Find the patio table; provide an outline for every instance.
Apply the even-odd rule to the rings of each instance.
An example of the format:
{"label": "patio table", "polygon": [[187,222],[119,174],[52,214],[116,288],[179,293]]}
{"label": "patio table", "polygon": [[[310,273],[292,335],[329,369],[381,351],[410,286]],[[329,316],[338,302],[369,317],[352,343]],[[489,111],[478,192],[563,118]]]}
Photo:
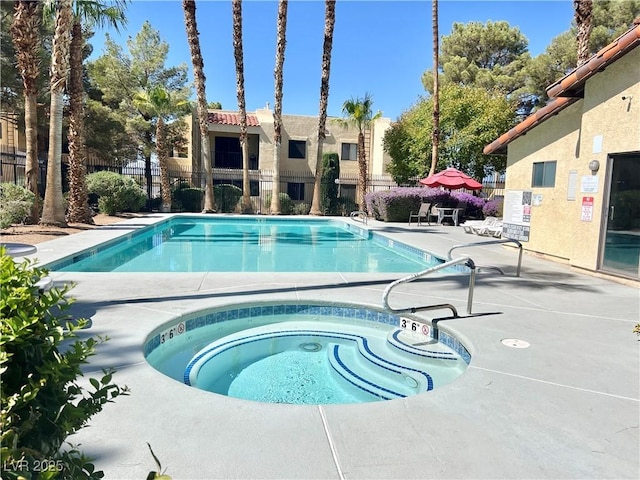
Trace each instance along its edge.
{"label": "patio table", "polygon": [[458,208],[442,207],[437,207],[438,217],[437,224],[440,226],[445,218],[451,218],[455,226],[458,226],[459,219],[458,217],[459,211],[462,209]]}

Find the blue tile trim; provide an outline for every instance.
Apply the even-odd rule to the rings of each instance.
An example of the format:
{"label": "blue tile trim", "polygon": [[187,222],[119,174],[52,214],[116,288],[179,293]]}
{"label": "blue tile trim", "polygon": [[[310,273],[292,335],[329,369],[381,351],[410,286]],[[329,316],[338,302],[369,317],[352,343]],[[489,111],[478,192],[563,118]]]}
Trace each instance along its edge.
{"label": "blue tile trim", "polygon": [[[152,225],[140,228],[126,235],[111,240],[59,260],[46,264],[45,267],[50,271],[58,271],[70,266],[75,263],[95,255],[117,244],[125,239],[131,240],[143,235],[154,235],[167,229],[178,223],[183,224],[194,223],[200,221],[200,217],[179,216],[181,217],[172,217]],[[321,224],[336,226],[366,239],[370,239],[383,246],[404,254],[410,257],[416,257],[427,263],[441,263],[445,261],[431,253],[391,239],[380,234],[350,223],[341,220],[327,219],[305,219],[306,222],[311,221]],[[294,219],[274,217],[242,217],[243,221],[253,221],[257,223],[288,223],[299,221]],[[461,272],[468,273],[469,269],[463,265],[457,265],[444,270],[450,272]],[[224,222],[239,221],[238,217],[217,217],[215,222]]]}

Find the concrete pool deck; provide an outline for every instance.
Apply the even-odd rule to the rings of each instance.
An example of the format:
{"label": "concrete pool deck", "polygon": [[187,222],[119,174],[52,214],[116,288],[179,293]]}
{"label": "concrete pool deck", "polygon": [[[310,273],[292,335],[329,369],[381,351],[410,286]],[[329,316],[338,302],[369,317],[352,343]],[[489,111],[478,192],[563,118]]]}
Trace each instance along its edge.
{"label": "concrete pool deck", "polygon": [[[632,330],[640,318],[640,289],[572,271],[570,267],[524,254],[520,277],[514,277],[518,251],[497,244],[459,250],[481,266],[501,266],[506,274],[478,273],[471,317],[466,315],[468,275],[437,275],[397,287],[389,299],[394,307],[448,302],[456,306],[462,318],[442,320],[439,324],[462,340],[473,355],[469,369],[452,384],[402,400],[352,405],[301,406],[259,403],[228,398],[184,386],[154,370],[144,359],[142,345],[155,328],[182,314],[212,307],[264,301],[327,301],[380,307],[383,289],[402,274],[324,273],[180,273],[176,274],[50,273],[56,283],[75,281],[73,314],[91,319],[90,335],[109,335],[87,367],[87,376],[99,376],[101,368],[116,367],[115,383],[130,386],[131,395],[115,399],[71,440],[111,479],[140,479],[156,467],[145,442],[149,442],[169,476],[175,479],[213,479],[236,478],[267,479],[586,478],[638,478],[640,474],[640,342]],[[444,257],[453,245],[489,239],[465,234],[462,227],[394,224],[370,221],[368,226],[377,232]],[[134,219],[40,244],[34,257],[46,263],[158,220],[162,215]],[[510,348],[500,342],[506,338],[525,340],[530,348]],[[447,314],[439,312],[426,312],[423,319]]]}

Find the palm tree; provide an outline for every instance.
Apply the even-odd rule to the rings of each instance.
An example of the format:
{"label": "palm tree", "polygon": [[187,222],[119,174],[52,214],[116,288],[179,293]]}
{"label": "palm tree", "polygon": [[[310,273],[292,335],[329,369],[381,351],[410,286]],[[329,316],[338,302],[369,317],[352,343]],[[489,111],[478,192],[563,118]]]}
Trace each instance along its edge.
{"label": "palm tree", "polygon": [[440,127],[439,92],[439,78],[438,74],[439,52],[438,14],[438,0],[432,0],[432,16],[433,46],[433,120],[432,143],[432,151],[429,175],[434,175],[438,160],[439,139]]}
{"label": "palm tree", "polygon": [[41,43],[39,33],[41,14],[39,1],[31,0],[21,0],[15,2],[15,7],[13,21],[11,25],[11,35],[16,50],[17,64],[23,82],[25,105],[25,123],[26,145],[25,176],[25,187],[35,195],[35,200],[29,219],[29,223],[37,223],[39,216],[39,210],[40,198],[38,190],[38,178],[39,174],[37,148],[37,82],[40,72],[40,49]]}
{"label": "palm tree", "polygon": [[274,73],[275,80],[274,109],[273,117],[274,119],[274,166],[273,185],[270,209],[270,213],[277,215],[281,213],[280,197],[280,164],[282,117],[283,75],[283,69],[285,56],[286,40],[286,28],[288,0],[279,0],[278,8],[277,31],[276,58],[276,63]]}
{"label": "palm tree", "polygon": [[135,94],[133,100],[134,106],[151,118],[155,120],[156,125],[155,134],[156,154],[158,158],[160,169],[161,190],[162,204],[162,212],[168,212],[171,210],[171,196],[168,166],[169,146],[167,140],[167,127],[166,122],[179,116],[186,113],[189,107],[189,103],[185,98],[173,97],[165,87],[158,85],[145,91],[141,91]]}
{"label": "palm tree", "polygon": [[372,123],[383,115],[379,111],[373,114],[372,107],[373,103],[372,96],[367,92],[363,98],[352,98],[344,102],[342,109],[343,114],[347,117],[336,121],[344,126],[354,126],[358,131],[357,153],[359,172],[358,188],[359,192],[358,197],[358,202],[361,210],[365,210],[365,196],[367,189],[367,167],[365,141],[365,130],[369,129]]}
{"label": "palm tree", "polygon": [[69,190],[67,221],[72,222],[93,224],[92,215],[88,202],[88,192],[86,182],[86,138],[84,124],[83,52],[84,43],[83,30],[83,23],[101,26],[108,22],[117,30],[120,24],[127,23],[123,13],[126,8],[126,0],[116,0],[113,6],[105,5],[102,0],[75,0],[74,20],[71,37],[70,52],[69,109],[69,130],[68,134],[69,148]]}
{"label": "palm tree", "polygon": [[201,156],[206,178],[205,189],[205,196],[203,213],[210,213],[215,212],[212,166],[210,156],[210,142],[208,124],[208,108],[206,99],[205,86],[204,62],[202,57],[196,19],[196,7],[195,0],[183,0],[183,6],[187,36],[191,54],[197,98],[197,110],[201,139]]}
{"label": "palm tree", "polygon": [[325,20],[322,65],[320,96],[320,107],[318,133],[318,143],[316,160],[314,190],[310,214],[315,215],[321,215],[320,203],[320,187],[322,172],[322,159],[323,143],[326,136],[326,122],[329,91],[330,66],[332,49],[333,33],[335,22],[335,0],[325,0]]}
{"label": "palm tree", "polygon": [[593,0],[574,0],[573,2],[575,18],[578,32],[577,33],[577,65],[579,66],[586,62],[589,58],[589,40],[592,29],[592,20]]}
{"label": "palm tree", "polygon": [[50,89],[51,97],[50,116],[49,145],[46,186],[42,217],[40,223],[49,225],[66,226],[64,201],[62,191],[61,157],[62,148],[63,97],[69,70],[69,51],[71,40],[71,32],[73,21],[72,0],[58,0],[55,4],[55,27],[52,45],[52,57],[50,73]]}
{"label": "palm tree", "polygon": [[250,213],[252,209],[250,194],[249,169],[249,160],[247,135],[247,127],[244,84],[243,50],[242,29],[242,0],[232,0],[233,26],[233,40],[236,75],[236,81],[238,105],[240,113],[240,143],[242,152],[243,176],[242,213]]}

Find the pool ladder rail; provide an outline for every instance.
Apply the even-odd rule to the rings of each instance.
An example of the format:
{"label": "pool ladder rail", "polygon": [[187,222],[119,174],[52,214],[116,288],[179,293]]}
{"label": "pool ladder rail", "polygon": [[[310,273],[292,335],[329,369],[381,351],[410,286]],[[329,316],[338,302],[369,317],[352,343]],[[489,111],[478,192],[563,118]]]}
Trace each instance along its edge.
{"label": "pool ladder rail", "polygon": [[516,277],[520,276],[522,257],[522,245],[518,240],[510,239],[497,239],[489,241],[468,243],[456,245],[450,248],[447,254],[447,260],[440,264],[428,268],[419,272],[406,276],[391,283],[385,288],[382,298],[383,307],[387,310],[397,314],[406,313],[415,313],[419,311],[449,309],[452,313],[454,319],[459,317],[457,309],[452,305],[447,303],[405,308],[392,308],[389,304],[389,296],[391,292],[396,286],[413,281],[417,279],[446,268],[457,265],[463,264],[469,268],[470,272],[467,303],[467,314],[472,316],[472,306],[476,275],[477,271],[483,271],[492,270],[504,275],[504,272],[498,267],[478,267],[471,257],[467,256],[452,258],[452,252],[457,249],[467,247],[494,244],[515,243],[519,249],[519,254],[516,272]]}
{"label": "pool ladder rail", "polygon": [[368,216],[366,212],[361,210],[357,210],[359,211],[352,211],[350,214],[350,218],[354,220],[358,220],[362,222],[363,224],[367,225],[368,220]]}

